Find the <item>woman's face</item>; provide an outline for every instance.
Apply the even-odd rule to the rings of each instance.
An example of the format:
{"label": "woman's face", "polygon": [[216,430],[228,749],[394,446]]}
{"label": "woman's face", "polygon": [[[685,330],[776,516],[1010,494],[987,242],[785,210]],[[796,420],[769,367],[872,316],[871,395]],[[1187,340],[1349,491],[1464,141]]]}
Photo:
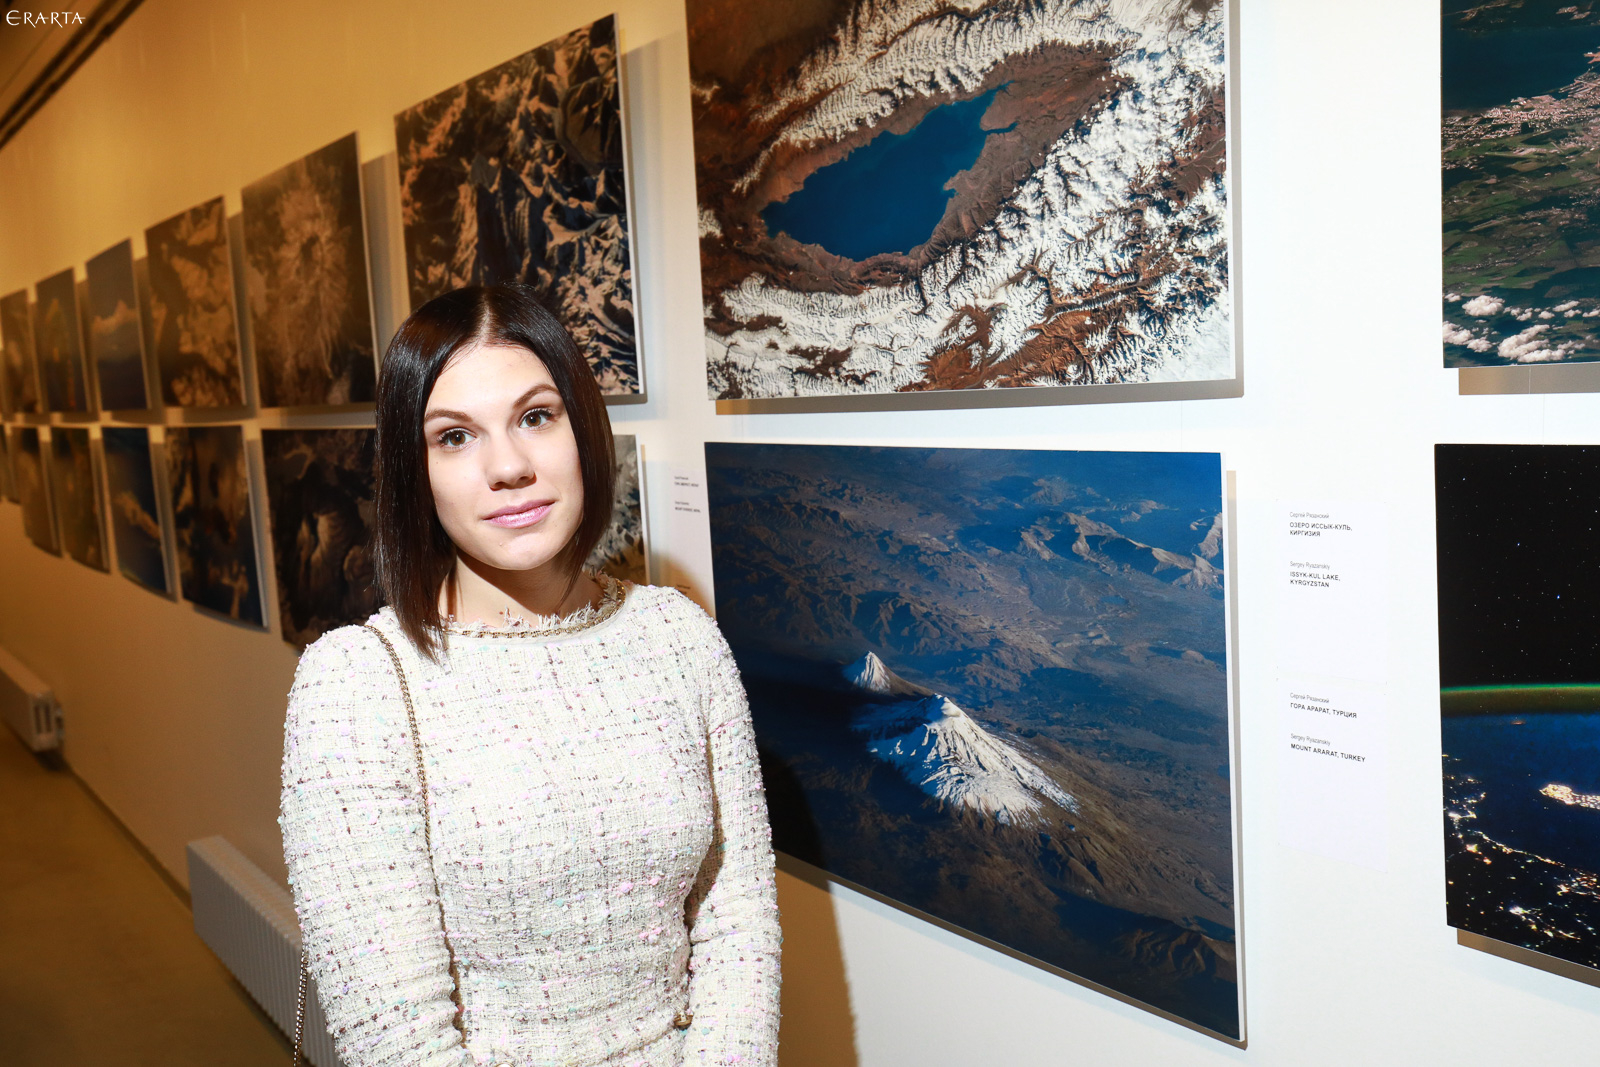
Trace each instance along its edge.
{"label": "woman's face", "polygon": [[459,552],[500,571],[529,571],[548,565],[567,545],[582,521],[584,498],[577,444],[562,399],[545,365],[535,354],[521,347],[491,344],[462,349],[436,378],[423,418],[430,482],[438,518]]}

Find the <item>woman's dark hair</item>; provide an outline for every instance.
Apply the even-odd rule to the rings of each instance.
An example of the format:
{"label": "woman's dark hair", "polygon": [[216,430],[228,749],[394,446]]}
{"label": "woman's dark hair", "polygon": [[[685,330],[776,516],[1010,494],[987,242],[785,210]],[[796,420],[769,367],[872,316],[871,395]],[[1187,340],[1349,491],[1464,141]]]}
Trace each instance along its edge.
{"label": "woman's dark hair", "polygon": [[584,496],[582,522],[556,561],[567,574],[569,590],[610,521],[615,473],[614,449],[608,414],[589,365],[569,332],[539,302],[527,286],[507,285],[460,288],[431,300],[408,316],[390,343],[380,367],[376,405],[376,499],[375,560],[380,591],[397,616],[404,634],[429,658],[437,654],[442,626],[438,605],[440,588],[452,569],[456,549],[438,519],[429,478],[423,420],[429,396],[439,375],[458,352],[480,344],[514,345],[529,350],[544,363],[560,394],[577,443]]}

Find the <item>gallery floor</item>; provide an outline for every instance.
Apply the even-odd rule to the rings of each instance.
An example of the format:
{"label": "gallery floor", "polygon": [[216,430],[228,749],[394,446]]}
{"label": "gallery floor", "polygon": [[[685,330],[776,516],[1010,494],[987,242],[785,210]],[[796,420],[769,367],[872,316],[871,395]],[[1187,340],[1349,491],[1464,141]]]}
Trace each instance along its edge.
{"label": "gallery floor", "polygon": [[0,729],[0,1046],[4,1062],[22,1067],[67,1064],[185,1067],[191,1065],[281,1065],[290,1059],[287,1043],[194,933],[189,909],[117,824],[68,771],[47,768],[8,733]]}

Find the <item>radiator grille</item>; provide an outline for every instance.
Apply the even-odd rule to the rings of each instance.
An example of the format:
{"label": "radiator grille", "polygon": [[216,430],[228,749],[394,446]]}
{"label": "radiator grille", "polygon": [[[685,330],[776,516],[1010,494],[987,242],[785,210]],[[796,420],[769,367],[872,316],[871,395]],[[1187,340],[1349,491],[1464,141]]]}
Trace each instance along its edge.
{"label": "radiator grille", "polygon": [[[222,837],[214,836],[189,843],[187,849],[191,896],[196,932],[279,1027],[292,1036],[300,967],[300,932],[290,895]],[[313,985],[309,988],[304,1046],[307,1059],[317,1067],[340,1067]]]}
{"label": "radiator grille", "polygon": [[0,648],[0,716],[29,748],[36,752],[59,748],[61,739],[61,717],[51,689],[34,673],[8,652]]}

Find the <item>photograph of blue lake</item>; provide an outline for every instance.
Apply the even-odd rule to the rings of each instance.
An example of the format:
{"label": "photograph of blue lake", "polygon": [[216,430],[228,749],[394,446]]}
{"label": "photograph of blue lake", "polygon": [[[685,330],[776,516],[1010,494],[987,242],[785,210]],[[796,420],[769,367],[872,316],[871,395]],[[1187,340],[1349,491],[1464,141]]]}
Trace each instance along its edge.
{"label": "photograph of blue lake", "polygon": [[749,692],[777,849],[823,873],[990,945],[1219,1037],[1241,1040],[1221,465],[1216,453],[1129,453],[712,443],[706,446],[717,616]]}
{"label": "photograph of blue lake", "polygon": [[1594,636],[1600,631],[1600,593],[1591,577],[1600,565],[1594,527],[1600,490],[1600,447],[1560,445],[1437,445],[1436,456],[1442,765],[1447,916],[1452,927],[1583,966],[1600,968],[1600,661]]}

